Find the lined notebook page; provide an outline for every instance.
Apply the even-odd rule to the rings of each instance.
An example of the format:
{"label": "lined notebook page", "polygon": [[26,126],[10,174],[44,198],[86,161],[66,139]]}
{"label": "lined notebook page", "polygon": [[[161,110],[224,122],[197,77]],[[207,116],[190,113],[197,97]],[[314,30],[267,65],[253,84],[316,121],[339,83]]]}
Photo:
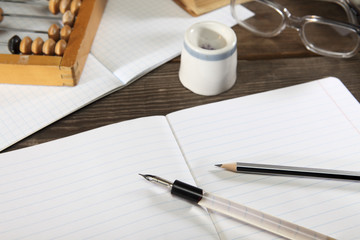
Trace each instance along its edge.
{"label": "lined notebook page", "polygon": [[[244,174],[234,173],[215,167],[213,164],[237,162],[237,161],[307,167],[338,169],[360,171],[360,105],[337,78],[329,78],[282,89],[203,106],[172,113],[168,117],[189,166],[198,185],[208,191],[221,196],[339,239],[357,239],[360,235],[360,186],[359,182]],[[223,239],[277,239],[277,237],[240,223],[214,214],[213,218]]]}
{"label": "lined notebook page", "polygon": [[231,16],[229,6],[219,9],[198,17],[193,17],[186,12],[171,0],[110,0],[107,4],[103,17],[92,47],[92,53],[125,84],[129,82],[171,59],[179,55],[181,50],[184,36],[186,29],[196,22],[208,20],[221,22],[227,25],[231,26],[235,24],[235,20]]}
{"label": "lined notebook page", "polygon": [[70,137],[29,148],[0,155],[0,239],[174,239],[214,239],[218,237],[208,214],[202,209],[180,199],[173,199],[167,190],[145,180],[138,173],[159,175],[170,180],[178,178],[193,184],[193,181],[165,117],[149,117],[111,125]]}

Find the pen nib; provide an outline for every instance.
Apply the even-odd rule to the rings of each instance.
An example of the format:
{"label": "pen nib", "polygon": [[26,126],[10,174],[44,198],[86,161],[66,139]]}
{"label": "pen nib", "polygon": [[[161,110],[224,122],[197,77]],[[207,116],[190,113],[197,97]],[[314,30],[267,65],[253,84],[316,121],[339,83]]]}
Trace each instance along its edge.
{"label": "pen nib", "polygon": [[140,173],[138,174],[146,179],[146,180],[151,181],[153,180],[151,179],[155,176],[146,174],[140,174]]}
{"label": "pen nib", "polygon": [[139,172],[139,175],[143,177],[147,180],[151,182],[154,182],[159,184],[164,185],[168,187],[172,187],[173,184],[167,180],[164,179],[156,176],[154,175],[144,174],[140,174]]}

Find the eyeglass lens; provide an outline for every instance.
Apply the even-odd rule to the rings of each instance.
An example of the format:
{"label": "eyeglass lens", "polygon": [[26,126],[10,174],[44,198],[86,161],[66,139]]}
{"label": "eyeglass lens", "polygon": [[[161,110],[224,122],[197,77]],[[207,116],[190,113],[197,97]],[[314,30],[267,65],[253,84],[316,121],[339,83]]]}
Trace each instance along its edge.
{"label": "eyeglass lens", "polygon": [[[249,0],[238,0],[236,5],[235,3],[233,9],[235,17],[238,22],[242,22],[242,24],[247,26],[250,30],[252,29],[261,33],[268,34],[272,33],[275,30],[282,24],[283,17],[274,9],[268,5],[261,2]],[[244,9],[248,12],[247,16],[242,16]],[[243,18],[248,17],[245,19]]]}
{"label": "eyeglass lens", "polygon": [[[308,45],[309,49],[319,53],[331,54],[331,52],[342,53],[347,53],[352,51],[358,47],[359,38],[354,30],[338,25],[320,21],[308,22],[305,21],[301,33],[303,41]],[[257,34],[270,37],[278,33],[284,23],[282,18],[286,17],[282,15],[280,10],[273,6],[262,1],[252,0],[236,0],[233,6],[233,14],[237,21],[243,26]],[[343,7],[335,3],[327,1],[301,0],[276,0],[275,2],[287,8],[293,16],[302,17],[308,15],[314,15],[337,21],[349,22],[347,13]],[[247,18],[241,15],[245,9],[248,13]]]}
{"label": "eyeglass lens", "polygon": [[336,25],[315,22],[315,23],[310,22],[303,26],[303,34],[306,39],[313,48],[321,49],[325,51],[335,52],[340,53],[347,53],[353,51],[358,44],[359,39],[356,32],[346,28]]}
{"label": "eyeglass lens", "polygon": [[287,8],[292,15],[295,16],[301,17],[309,15],[313,15],[322,17],[328,19],[344,22],[348,22],[348,18],[347,14],[345,10],[342,6],[335,2],[324,0],[275,0],[273,1]]}

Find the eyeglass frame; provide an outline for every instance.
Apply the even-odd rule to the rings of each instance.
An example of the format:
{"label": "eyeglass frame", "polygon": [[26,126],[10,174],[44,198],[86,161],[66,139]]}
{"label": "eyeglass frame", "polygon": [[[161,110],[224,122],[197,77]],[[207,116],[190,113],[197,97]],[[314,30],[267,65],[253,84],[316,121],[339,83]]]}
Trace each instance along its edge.
{"label": "eyeglass frame", "polygon": [[[330,57],[347,58],[354,57],[352,56],[356,55],[360,46],[360,27],[356,25],[360,22],[360,14],[357,9],[353,6],[349,0],[317,0],[322,1],[332,2],[337,4],[341,6],[345,11],[350,22],[351,23],[346,23],[325,18],[318,16],[312,15],[308,15],[301,17],[294,16],[283,6],[277,3],[270,0],[244,0],[247,1],[254,1],[259,2],[268,6],[272,8],[280,14],[282,18],[281,24],[278,25],[280,26],[271,32],[267,33],[262,32],[250,27],[246,24],[238,20],[235,11],[235,7],[237,0],[231,0],[230,4],[231,6],[231,13],[233,17],[237,20],[238,24],[255,34],[264,37],[273,37],[278,35],[287,27],[293,28],[298,31],[301,39],[307,50],[311,51],[317,54]],[[323,24],[328,25],[334,25],[339,27],[346,28],[352,31],[357,34],[358,38],[357,46],[350,52],[346,53],[342,53],[324,50],[321,49],[314,46],[306,39],[303,27],[308,23],[314,23],[314,22]]]}

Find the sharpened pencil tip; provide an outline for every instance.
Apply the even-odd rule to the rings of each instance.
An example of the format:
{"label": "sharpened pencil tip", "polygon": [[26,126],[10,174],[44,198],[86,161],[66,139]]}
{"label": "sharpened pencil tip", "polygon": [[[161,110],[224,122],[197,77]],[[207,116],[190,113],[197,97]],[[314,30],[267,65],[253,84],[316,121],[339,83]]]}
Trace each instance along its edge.
{"label": "sharpened pencil tip", "polygon": [[220,167],[222,167],[222,164],[215,164],[215,166]]}

